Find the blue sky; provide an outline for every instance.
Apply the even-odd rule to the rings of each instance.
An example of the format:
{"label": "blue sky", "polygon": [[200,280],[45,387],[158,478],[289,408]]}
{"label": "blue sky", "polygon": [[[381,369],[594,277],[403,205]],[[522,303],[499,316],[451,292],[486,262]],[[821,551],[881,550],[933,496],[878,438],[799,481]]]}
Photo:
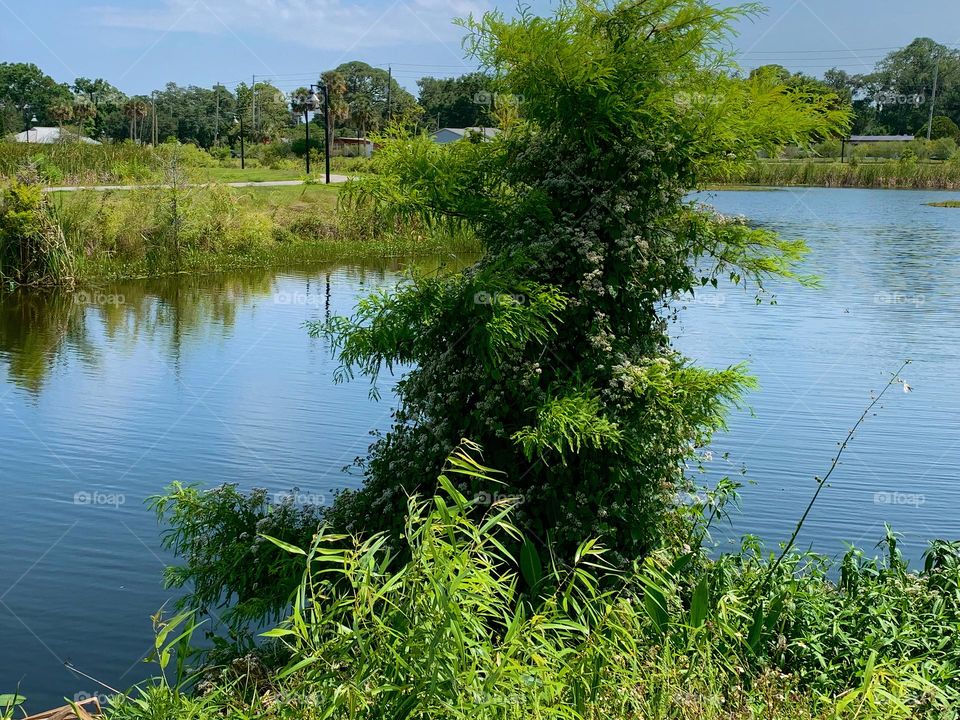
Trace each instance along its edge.
{"label": "blue sky", "polygon": [[[391,64],[400,83],[412,89],[420,75],[453,76],[470,69],[460,46],[461,31],[450,19],[498,7],[508,12],[516,5],[489,0],[225,0],[0,0],[0,61],[33,61],[58,80],[70,82],[77,76],[103,77],[128,93],[148,92],[170,81],[209,86],[218,81],[230,86],[257,73],[287,91],[316,77],[316,72],[356,58],[382,66]],[[960,45],[960,1],[945,0],[768,0],[766,15],[739,24],[740,35],[733,41],[745,68],[774,61],[818,75],[834,64],[854,72],[865,72],[890,48],[905,44],[917,36],[929,36],[944,44]],[[549,0],[533,0],[534,11],[549,12]]]}

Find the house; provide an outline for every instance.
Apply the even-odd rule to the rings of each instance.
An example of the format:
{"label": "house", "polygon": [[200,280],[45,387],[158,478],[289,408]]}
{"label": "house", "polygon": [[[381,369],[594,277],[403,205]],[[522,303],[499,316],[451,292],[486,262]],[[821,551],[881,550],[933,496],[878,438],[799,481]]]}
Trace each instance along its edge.
{"label": "house", "polygon": [[62,135],[60,129],[56,127],[35,127],[13,136],[13,140],[16,142],[40,144],[54,144],[60,142],[80,142],[88,144],[100,144],[99,142],[88,137],[65,131]]}
{"label": "house", "polygon": [[441,128],[431,134],[431,136],[435,142],[442,144],[464,139],[470,135],[480,135],[487,139],[491,139],[500,133],[499,128],[485,127],[468,127],[466,128]]}
{"label": "house", "polygon": [[376,146],[373,142],[364,137],[358,137],[338,136],[334,138],[331,149],[333,155],[348,157],[359,156],[370,158]]}

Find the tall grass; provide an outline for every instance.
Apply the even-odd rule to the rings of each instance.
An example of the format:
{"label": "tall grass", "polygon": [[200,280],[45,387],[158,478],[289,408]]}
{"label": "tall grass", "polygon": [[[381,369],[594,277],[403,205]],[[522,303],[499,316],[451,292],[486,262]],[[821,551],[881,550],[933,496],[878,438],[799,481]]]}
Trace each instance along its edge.
{"label": "tall grass", "polygon": [[476,252],[479,244],[469,236],[429,233],[420,226],[392,224],[381,218],[337,210],[336,192],[322,186],[270,189],[238,189],[217,185],[194,187],[172,184],[167,187],[145,188],[133,191],[56,193],[51,201],[54,216],[75,259],[75,277],[82,282],[98,280],[161,275],[176,272],[199,272],[248,267],[275,267],[335,260],[425,255],[440,252]]}
{"label": "tall grass", "polygon": [[[402,538],[341,536],[321,528],[307,543],[277,539],[263,529],[285,523],[235,523],[215,539],[220,552],[259,529],[260,563],[300,566],[301,580],[289,597],[285,620],[264,635],[270,645],[208,671],[196,689],[150,684],[136,700],[119,700],[107,720],[162,717],[239,718],[494,720],[565,717],[574,720],[813,718],[955,718],[960,696],[960,543],[933,543],[921,572],[910,572],[890,531],[884,541],[885,557],[871,560],[852,550],[837,567],[828,558],[793,551],[776,560],[751,540],[739,552],[712,559],[707,540],[710,521],[731,497],[726,488],[687,509],[694,522],[690,532],[622,572],[610,568],[599,545],[586,540],[572,557],[537,556],[521,527],[513,524],[517,500],[468,500],[459,489],[478,476],[490,481],[492,472],[478,462],[475,447],[467,443],[451,456],[434,499],[410,499]],[[206,525],[193,526],[203,495],[169,500],[181,504],[180,532],[196,527],[213,544]]]}
{"label": "tall grass", "polygon": [[49,211],[47,199],[38,186],[19,182],[0,187],[0,282],[21,285],[46,285],[71,283],[74,279],[74,260],[60,226],[54,219]]}
{"label": "tall grass", "polygon": [[51,185],[66,181],[78,184],[90,184],[152,180],[161,176],[157,153],[151,147],[128,143],[93,145],[78,143],[33,144],[25,143],[0,142],[0,176],[14,177],[26,167],[33,166]]}
{"label": "tall grass", "polygon": [[960,154],[947,162],[927,162],[908,157],[895,161],[865,162],[853,160],[843,163],[832,161],[827,162],[814,160],[794,161],[760,160],[753,162],[739,174],[731,178],[717,179],[722,182],[771,186],[798,186],[853,187],[900,189],[960,189]]}

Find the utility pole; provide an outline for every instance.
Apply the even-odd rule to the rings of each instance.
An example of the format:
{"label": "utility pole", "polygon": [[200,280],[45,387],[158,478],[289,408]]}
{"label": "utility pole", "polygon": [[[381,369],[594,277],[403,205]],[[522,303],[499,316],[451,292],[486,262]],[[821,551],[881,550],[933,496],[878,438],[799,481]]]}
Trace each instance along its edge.
{"label": "utility pole", "polygon": [[257,126],[256,119],[257,121],[256,110],[256,85],[255,74],[252,75],[251,96],[251,110],[252,114],[251,121],[251,132],[255,138]]}
{"label": "utility pole", "polygon": [[932,128],[932,123],[934,116],[934,112],[937,92],[937,88],[941,53],[938,51],[934,69],[933,84],[927,130],[927,141],[931,140]]}
{"label": "utility pole", "polygon": [[392,67],[388,65],[388,82],[386,100],[386,117],[388,124],[391,119],[391,101],[392,79]]}
{"label": "utility pole", "polygon": [[215,147],[219,145],[218,139],[219,129],[219,120],[220,102],[219,89],[220,85],[218,81],[215,86],[216,105],[215,122],[214,145]]}

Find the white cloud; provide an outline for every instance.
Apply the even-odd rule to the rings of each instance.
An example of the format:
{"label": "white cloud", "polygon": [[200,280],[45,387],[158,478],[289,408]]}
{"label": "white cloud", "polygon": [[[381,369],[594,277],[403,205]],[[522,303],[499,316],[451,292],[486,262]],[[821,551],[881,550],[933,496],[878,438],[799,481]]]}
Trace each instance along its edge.
{"label": "white cloud", "polygon": [[110,27],[150,30],[162,33],[179,32],[222,35],[234,33],[239,36],[260,35],[303,46],[345,51],[357,48],[390,46],[405,43],[445,43],[460,56],[459,43],[464,31],[452,24],[453,18],[481,13],[488,8],[485,0],[381,0],[377,3],[345,3],[340,0],[155,0],[153,7],[102,6],[94,10],[99,22]]}

